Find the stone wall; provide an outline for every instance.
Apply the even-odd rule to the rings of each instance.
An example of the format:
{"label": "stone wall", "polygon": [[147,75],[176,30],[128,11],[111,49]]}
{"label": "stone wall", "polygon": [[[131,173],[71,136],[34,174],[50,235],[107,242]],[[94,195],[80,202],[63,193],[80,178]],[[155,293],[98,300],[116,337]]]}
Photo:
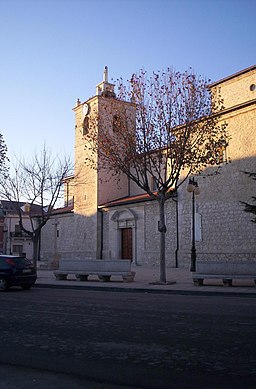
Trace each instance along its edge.
{"label": "stone wall", "polygon": [[[252,215],[245,213],[241,201],[251,202],[251,197],[255,196],[256,182],[244,175],[244,171],[256,172],[256,148],[255,125],[255,103],[246,105],[246,99],[250,99],[254,96],[250,90],[250,86],[255,80],[255,71],[248,75],[243,75],[224,83],[221,87],[224,94],[224,105],[228,105],[245,103],[244,107],[223,112],[222,119],[228,123],[227,129],[231,137],[227,150],[227,154],[232,163],[223,164],[219,172],[216,176],[213,168],[206,169],[202,176],[197,178],[201,190],[200,195],[196,197],[197,208],[202,218],[202,240],[196,244],[198,258],[213,260],[222,259],[243,260],[256,258],[256,246],[255,233],[256,225],[250,222]],[[180,242],[179,259],[180,263],[186,263],[189,253],[188,249],[191,244],[191,194],[186,192],[186,186],[182,186],[178,194],[179,204],[179,226]]]}
{"label": "stone wall", "polygon": [[[104,245],[104,254],[106,258],[120,258],[121,242],[121,229],[124,227],[131,227],[133,230],[133,261],[138,264],[159,264],[160,240],[160,234],[158,230],[159,210],[157,201],[149,201],[143,203],[113,207],[105,212]],[[176,204],[173,200],[168,200],[165,207],[166,213],[166,224],[167,228],[166,239],[166,264],[175,268],[175,252],[177,248],[177,235],[176,214],[175,210]],[[106,224],[109,227],[106,229]]]}
{"label": "stone wall", "polygon": [[256,80],[255,76],[256,72],[256,68],[254,65],[254,69],[248,72],[241,72],[236,75],[227,78],[214,83],[212,87],[216,87],[220,88],[221,96],[224,101],[224,107],[227,108],[233,107],[242,103],[246,101],[249,101],[256,98],[256,89],[252,90],[251,85],[256,85]]}
{"label": "stone wall", "polygon": [[97,258],[97,214],[92,215],[89,217],[77,214],[70,213],[65,215],[62,214],[50,217],[51,218],[42,230],[41,242],[41,260],[49,264],[49,267],[57,267],[59,259],[64,258]]}
{"label": "stone wall", "polygon": [[[114,132],[114,116],[118,116],[127,126],[127,131],[135,132],[135,108],[134,104],[113,98],[108,98],[100,97],[99,100],[98,112],[99,116],[99,136],[101,136],[101,130],[106,131],[112,136]],[[113,176],[113,172],[108,166],[103,170],[99,169],[98,176],[98,185],[99,189],[98,194],[98,205],[103,204],[129,195],[129,182],[127,176],[122,172],[117,176]],[[101,166],[100,155],[99,157],[99,167]]]}

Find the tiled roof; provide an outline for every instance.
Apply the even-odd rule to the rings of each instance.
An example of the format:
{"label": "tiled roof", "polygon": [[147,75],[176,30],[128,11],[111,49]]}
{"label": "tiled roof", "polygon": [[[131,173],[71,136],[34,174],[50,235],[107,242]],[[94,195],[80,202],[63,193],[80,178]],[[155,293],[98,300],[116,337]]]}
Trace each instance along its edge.
{"label": "tiled roof", "polygon": [[[9,215],[17,215],[17,208],[20,208],[22,213],[24,213],[24,211],[22,209],[22,207],[27,203],[25,202],[13,202],[6,200],[1,200],[1,207],[5,212],[6,210]],[[41,207],[38,205],[32,204],[31,209],[31,213],[32,215],[36,215],[40,213],[41,211]]]}
{"label": "tiled roof", "polygon": [[[2,209],[8,213],[6,214],[13,215],[17,215],[17,207],[21,208],[21,211],[23,213],[22,207],[27,203],[23,202],[13,202],[6,200],[1,200]],[[53,210],[52,214],[61,214],[65,213],[72,212],[74,207],[73,204],[65,207],[59,208]],[[30,213],[34,216],[39,216],[41,213],[41,206],[39,205],[32,204]]]}
{"label": "tiled roof", "polygon": [[60,208],[54,209],[52,213],[53,214],[57,215],[58,214],[69,213],[73,211],[74,207],[73,203],[72,205],[67,206]]}
{"label": "tiled roof", "polygon": [[[150,201],[154,200],[150,195],[146,193],[147,194],[142,194],[131,196],[129,196],[111,201],[104,204],[100,204],[99,207],[100,208],[110,207],[127,204],[133,203],[137,203],[146,201]],[[156,193],[155,191],[154,193]]]}

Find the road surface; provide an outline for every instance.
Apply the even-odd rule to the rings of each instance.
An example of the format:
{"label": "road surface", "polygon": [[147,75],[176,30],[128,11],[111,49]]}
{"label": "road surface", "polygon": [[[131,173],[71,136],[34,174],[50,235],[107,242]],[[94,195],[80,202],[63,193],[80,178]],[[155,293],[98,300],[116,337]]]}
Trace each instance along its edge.
{"label": "road surface", "polygon": [[0,320],[1,326],[0,349],[0,389],[25,388],[30,383],[38,388],[96,388],[100,389],[117,388],[196,388],[200,387],[215,388],[256,388],[256,304],[255,297],[173,295],[61,289],[46,289],[37,287],[29,291],[14,288],[0,295]]}

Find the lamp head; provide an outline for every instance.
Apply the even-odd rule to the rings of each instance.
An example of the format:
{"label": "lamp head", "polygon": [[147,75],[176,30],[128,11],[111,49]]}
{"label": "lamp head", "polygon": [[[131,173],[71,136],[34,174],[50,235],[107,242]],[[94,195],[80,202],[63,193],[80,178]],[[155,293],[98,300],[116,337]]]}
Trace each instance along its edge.
{"label": "lamp head", "polygon": [[190,177],[189,182],[187,186],[187,191],[189,192],[193,192],[194,190],[195,183],[194,178],[191,179]]}
{"label": "lamp head", "polygon": [[200,194],[200,190],[197,182],[194,178],[190,178],[189,181],[188,185],[187,186],[187,191],[191,193],[192,192],[194,192],[195,195],[199,195]]}

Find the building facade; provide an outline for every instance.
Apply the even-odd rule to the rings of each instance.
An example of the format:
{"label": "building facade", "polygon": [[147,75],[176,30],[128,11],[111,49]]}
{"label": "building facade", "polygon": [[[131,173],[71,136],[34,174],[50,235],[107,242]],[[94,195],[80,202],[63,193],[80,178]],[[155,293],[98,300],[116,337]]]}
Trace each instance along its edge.
{"label": "building facade", "polygon": [[[12,203],[12,202],[6,200],[2,200],[0,203],[0,253],[4,254],[17,255],[21,255],[25,254],[28,259],[33,260],[33,244],[31,236],[30,236],[21,229],[19,222],[19,216],[17,210],[18,206],[22,214],[23,224],[28,231],[32,231],[30,219],[24,208],[27,204],[23,202],[18,203],[16,202]],[[32,213],[36,216],[38,211],[34,205]],[[36,224],[36,218],[35,221]]]}
{"label": "building facade", "polygon": [[[160,243],[158,228],[158,204],[123,175],[118,185],[106,172],[99,172],[85,163],[87,157],[85,145],[88,128],[88,120],[93,113],[107,122],[110,128],[114,125],[117,114],[121,109],[131,126],[135,125],[135,104],[116,99],[114,85],[108,82],[107,68],[105,69],[103,81],[97,87],[95,96],[82,103],[78,100],[75,109],[75,174],[66,181],[65,196],[66,207],[57,211],[42,230],[41,258],[51,266],[57,267],[59,258],[128,258],[138,265],[143,263],[158,264],[159,259]],[[256,65],[210,85],[211,89],[220,88],[225,108],[221,114],[221,120],[228,123],[228,129],[231,139],[228,146],[220,156],[223,163],[219,175],[212,174],[212,168],[207,168],[203,175],[196,178],[201,192],[196,198],[195,211],[196,248],[198,258],[211,260],[222,259],[233,259],[250,260],[256,257],[255,224],[250,222],[250,215],[244,212],[241,201],[249,202],[255,194],[255,183],[243,171],[256,172],[256,140],[255,136],[256,100]],[[166,202],[166,262],[168,266],[175,267],[190,266],[191,239],[192,198],[184,183],[179,189],[176,197]],[[99,118],[98,125],[99,137],[101,124]]]}

